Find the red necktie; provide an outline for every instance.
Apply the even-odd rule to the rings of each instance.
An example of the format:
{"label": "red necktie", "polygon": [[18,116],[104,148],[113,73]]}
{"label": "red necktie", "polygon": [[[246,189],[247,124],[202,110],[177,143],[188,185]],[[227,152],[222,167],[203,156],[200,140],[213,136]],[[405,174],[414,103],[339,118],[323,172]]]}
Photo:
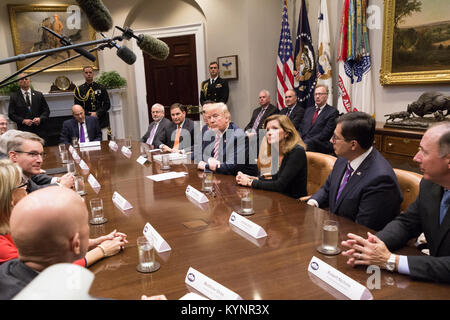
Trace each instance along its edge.
{"label": "red necktie", "polygon": [[316,120],[317,119],[320,108],[317,107],[315,110],[312,120],[312,123],[313,125]]}

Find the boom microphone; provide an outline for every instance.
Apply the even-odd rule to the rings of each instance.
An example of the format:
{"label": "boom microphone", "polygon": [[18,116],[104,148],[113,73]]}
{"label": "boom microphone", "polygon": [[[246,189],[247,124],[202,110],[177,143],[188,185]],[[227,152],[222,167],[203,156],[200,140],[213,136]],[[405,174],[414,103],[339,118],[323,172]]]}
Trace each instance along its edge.
{"label": "boom microphone", "polygon": [[[134,64],[136,60],[136,56],[133,51],[124,45],[120,47],[118,46],[114,40],[111,40],[108,44],[108,48],[112,48],[113,45],[117,50],[116,55],[125,62],[130,65]],[[104,38],[106,38],[104,34],[100,33]]]}
{"label": "boom microphone", "polygon": [[[72,45],[72,43],[68,37],[62,36],[50,29],[44,26],[42,28],[47,31],[49,32],[56,37],[60,39],[60,43],[64,46]],[[82,48],[74,48],[73,50],[80,54],[81,55],[94,62],[95,62],[96,58],[95,56],[86,50]]]}
{"label": "boom microphone", "polygon": [[166,60],[169,54],[169,49],[168,45],[164,42],[153,37],[148,35],[141,34],[137,36],[134,34],[133,30],[127,27],[125,29],[120,27],[116,26],[116,28],[123,32],[123,37],[126,39],[130,39],[131,37],[135,38],[140,49],[149,55],[153,58],[157,60]]}
{"label": "boom microphone", "polygon": [[97,32],[105,32],[112,28],[113,23],[112,18],[108,9],[106,8],[101,0],[76,0],[76,1],[84,13],[85,13],[90,24]]}

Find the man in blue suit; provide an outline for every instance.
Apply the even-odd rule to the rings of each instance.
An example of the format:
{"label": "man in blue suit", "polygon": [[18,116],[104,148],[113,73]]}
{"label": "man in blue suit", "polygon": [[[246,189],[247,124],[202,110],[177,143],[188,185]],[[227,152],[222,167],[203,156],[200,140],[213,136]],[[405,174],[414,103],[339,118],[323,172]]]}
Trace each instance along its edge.
{"label": "man in blue suit", "polygon": [[73,118],[68,120],[64,121],[60,137],[60,143],[71,144],[73,138],[77,138],[80,143],[94,141],[101,141],[102,137],[102,134],[98,120],[96,117],[89,116],[85,116],[85,113],[83,107],[75,104],[72,108]]}
{"label": "man in blue suit", "polygon": [[[202,141],[202,149],[201,160],[198,164],[198,169],[203,170],[210,170],[217,173],[232,175],[236,175],[240,171],[248,175],[257,176],[257,168],[256,163],[250,165],[249,158],[248,140],[243,130],[233,123],[230,118],[230,114],[227,107],[224,103],[209,104],[204,106],[208,121],[209,129],[203,134]],[[252,159],[257,159],[254,154]]]}
{"label": "man in blue suit", "polygon": [[346,217],[358,223],[378,231],[395,218],[400,212],[400,205],[402,201],[402,195],[394,172],[391,166],[383,156],[372,146],[375,132],[375,121],[370,115],[363,112],[352,112],[345,114],[339,118],[331,141],[335,152],[338,158],[325,184],[309,199],[307,203],[322,208],[328,208],[332,213]]}
{"label": "man in blue suit", "polygon": [[300,129],[300,134],[307,147],[307,151],[318,152],[327,154],[331,154],[333,151],[333,147],[330,140],[336,127],[336,120],[339,114],[337,109],[327,104],[328,94],[328,87],[325,85],[317,85],[314,93],[315,107],[306,108]]}

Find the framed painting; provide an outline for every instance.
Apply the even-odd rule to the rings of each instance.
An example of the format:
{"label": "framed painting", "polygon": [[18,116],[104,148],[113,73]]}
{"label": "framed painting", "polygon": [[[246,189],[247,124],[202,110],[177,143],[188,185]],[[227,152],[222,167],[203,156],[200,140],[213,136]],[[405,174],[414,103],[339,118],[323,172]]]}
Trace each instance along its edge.
{"label": "framed painting", "polygon": [[[95,40],[95,31],[89,24],[86,16],[77,5],[70,5],[8,5],[11,31],[15,55],[37,52],[61,46],[59,39],[47,31],[42,28],[44,26],[56,32],[69,38],[73,44]],[[82,70],[82,67],[86,65],[93,65],[94,69],[98,70],[98,56],[96,51],[92,52],[97,61],[93,62],[82,56],[44,71],[46,72]],[[25,71],[33,72],[62,61],[78,54],[72,50],[56,52]],[[16,61],[18,70],[39,58],[38,56],[20,61]],[[84,49],[89,50],[95,46],[85,46]]]}
{"label": "framed painting", "polygon": [[450,9],[450,1],[446,0],[385,0],[382,57],[380,76],[380,85],[409,84],[425,84],[446,83],[450,82],[450,20],[448,16]]}
{"label": "framed painting", "polygon": [[233,55],[229,56],[217,57],[219,66],[220,73],[220,77],[224,79],[238,79],[238,56],[236,55]]}

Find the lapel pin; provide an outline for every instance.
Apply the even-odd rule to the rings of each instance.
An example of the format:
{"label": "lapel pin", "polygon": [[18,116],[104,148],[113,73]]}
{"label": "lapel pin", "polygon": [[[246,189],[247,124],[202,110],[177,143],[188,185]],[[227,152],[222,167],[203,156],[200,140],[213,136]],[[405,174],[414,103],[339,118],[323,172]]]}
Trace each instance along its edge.
{"label": "lapel pin", "polygon": [[360,176],[361,176],[361,172],[357,172],[357,175]]}

